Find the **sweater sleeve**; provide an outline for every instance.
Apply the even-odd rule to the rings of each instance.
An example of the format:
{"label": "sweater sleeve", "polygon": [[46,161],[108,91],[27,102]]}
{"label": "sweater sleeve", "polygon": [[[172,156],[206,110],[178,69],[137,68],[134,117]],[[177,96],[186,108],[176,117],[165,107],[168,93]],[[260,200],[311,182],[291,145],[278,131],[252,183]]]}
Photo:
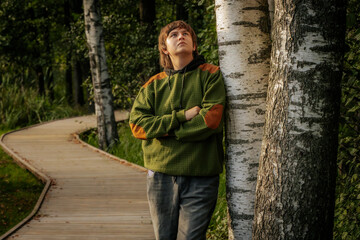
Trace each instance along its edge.
{"label": "sweater sleeve", "polygon": [[170,131],[175,129],[179,127],[180,123],[186,121],[185,114],[184,110],[177,111],[173,110],[171,114],[167,114],[162,116],[156,116],[152,107],[151,94],[147,88],[142,87],[139,93],[134,102],[130,115],[129,123],[132,132],[135,137],[141,139],[148,139],[162,137],[167,136]]}
{"label": "sweater sleeve", "polygon": [[201,109],[198,115],[189,121],[181,123],[179,127],[174,130],[175,138],[181,141],[199,141],[203,140],[207,138],[213,134],[223,132],[223,115],[225,104],[226,99],[225,94],[225,89],[222,75],[220,70],[215,71],[217,72],[211,74],[205,83],[205,89],[204,94],[201,105]]}

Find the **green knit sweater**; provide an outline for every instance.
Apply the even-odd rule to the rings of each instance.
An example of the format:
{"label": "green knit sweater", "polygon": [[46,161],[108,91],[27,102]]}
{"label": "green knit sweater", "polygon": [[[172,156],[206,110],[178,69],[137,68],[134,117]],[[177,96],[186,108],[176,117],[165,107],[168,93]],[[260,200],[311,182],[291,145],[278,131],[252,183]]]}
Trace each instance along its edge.
{"label": "green knit sweater", "polygon": [[[213,176],[222,172],[223,156],[222,138],[223,134],[223,113],[225,105],[225,90],[222,75],[218,67],[210,64],[204,63],[197,58],[181,71],[169,71],[160,73],[154,76],[141,88],[130,113],[130,126],[134,136],[144,140],[142,144],[145,167],[151,170],[171,175],[194,176]],[[199,115],[187,122],[184,111],[198,105],[201,109]]]}

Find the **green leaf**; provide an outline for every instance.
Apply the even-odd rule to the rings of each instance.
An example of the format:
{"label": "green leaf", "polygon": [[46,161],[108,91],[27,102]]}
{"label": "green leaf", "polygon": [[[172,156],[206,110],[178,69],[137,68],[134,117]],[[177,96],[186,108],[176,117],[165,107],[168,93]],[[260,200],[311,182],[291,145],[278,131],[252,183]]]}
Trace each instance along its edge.
{"label": "green leaf", "polygon": [[354,36],[355,34],[354,38],[359,41],[360,41],[360,29],[359,29],[355,32]]}
{"label": "green leaf", "polygon": [[352,113],[350,112],[355,112],[360,109],[360,103],[358,103],[358,104],[354,106],[349,110],[348,111],[348,112]]}

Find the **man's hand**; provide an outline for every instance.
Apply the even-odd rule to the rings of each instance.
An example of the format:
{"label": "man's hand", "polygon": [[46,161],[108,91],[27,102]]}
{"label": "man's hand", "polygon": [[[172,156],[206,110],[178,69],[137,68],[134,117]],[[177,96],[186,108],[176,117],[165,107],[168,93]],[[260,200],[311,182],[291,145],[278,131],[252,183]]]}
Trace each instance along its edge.
{"label": "man's hand", "polygon": [[185,111],[185,117],[187,121],[191,120],[193,118],[198,115],[201,109],[200,107],[196,106],[190,109]]}

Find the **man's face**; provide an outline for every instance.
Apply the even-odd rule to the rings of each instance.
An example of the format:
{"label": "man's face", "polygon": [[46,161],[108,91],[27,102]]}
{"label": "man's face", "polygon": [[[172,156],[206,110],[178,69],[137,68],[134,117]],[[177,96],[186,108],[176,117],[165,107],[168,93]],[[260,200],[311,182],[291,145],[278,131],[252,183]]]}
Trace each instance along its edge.
{"label": "man's face", "polygon": [[171,57],[183,55],[191,54],[192,56],[192,53],[195,49],[191,35],[186,29],[180,28],[176,28],[169,33],[166,39],[166,45],[167,49],[163,51],[165,54],[169,54]]}

